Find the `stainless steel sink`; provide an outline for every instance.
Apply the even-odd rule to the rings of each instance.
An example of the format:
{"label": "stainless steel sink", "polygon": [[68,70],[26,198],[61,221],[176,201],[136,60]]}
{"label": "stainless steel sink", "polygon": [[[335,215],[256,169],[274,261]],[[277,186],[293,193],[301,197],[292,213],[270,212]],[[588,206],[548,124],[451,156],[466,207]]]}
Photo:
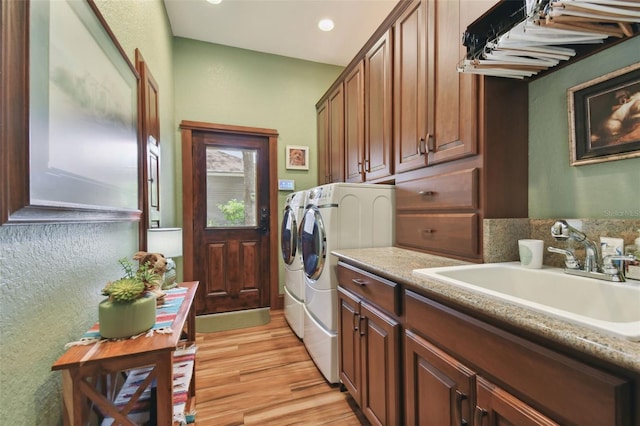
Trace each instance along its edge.
{"label": "stainless steel sink", "polygon": [[419,269],[412,271],[415,276],[436,280],[501,299],[578,324],[634,341],[640,341],[640,283],[613,283],[594,279],[568,275],[558,268],[529,269],[521,267],[518,262],[511,262]]}

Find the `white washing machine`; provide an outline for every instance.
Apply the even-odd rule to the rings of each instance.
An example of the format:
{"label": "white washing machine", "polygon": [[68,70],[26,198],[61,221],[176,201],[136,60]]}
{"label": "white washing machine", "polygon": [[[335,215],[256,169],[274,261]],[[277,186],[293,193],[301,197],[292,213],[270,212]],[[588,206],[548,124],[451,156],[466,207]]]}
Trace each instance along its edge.
{"label": "white washing machine", "polygon": [[395,234],[394,216],[395,204],[395,189],[393,185],[335,183],[317,187],[309,191],[309,197],[300,226],[300,243],[305,281],[304,326],[304,343],[310,355],[325,378],[331,383],[338,383],[338,345],[337,258],[330,254],[332,250],[350,248],[384,247],[393,245]]}
{"label": "white washing machine", "polygon": [[299,191],[289,195],[285,202],[281,227],[281,253],[284,263],[285,282],[284,291],[284,311],[285,317],[290,327],[299,338],[303,338],[304,326],[304,294],[305,286],[301,255],[298,245],[299,239],[299,226],[306,204],[308,191]]}

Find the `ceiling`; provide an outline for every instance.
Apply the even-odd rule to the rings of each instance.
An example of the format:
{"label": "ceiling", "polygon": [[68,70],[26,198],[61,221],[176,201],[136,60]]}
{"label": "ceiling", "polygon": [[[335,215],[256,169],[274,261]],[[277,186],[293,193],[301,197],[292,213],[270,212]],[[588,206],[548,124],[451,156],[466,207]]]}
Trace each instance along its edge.
{"label": "ceiling", "polygon": [[[173,33],[176,36],[235,47],[322,63],[345,66],[351,61],[399,0],[224,0],[218,5],[211,4],[204,0],[164,0]],[[331,17],[335,23],[335,28],[329,32],[320,31],[317,26],[318,20]]]}

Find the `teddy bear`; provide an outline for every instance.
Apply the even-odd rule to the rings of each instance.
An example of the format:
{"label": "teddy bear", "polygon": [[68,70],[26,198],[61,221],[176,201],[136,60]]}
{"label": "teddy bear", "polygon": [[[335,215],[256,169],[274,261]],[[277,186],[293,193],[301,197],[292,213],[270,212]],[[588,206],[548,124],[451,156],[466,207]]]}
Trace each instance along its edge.
{"label": "teddy bear", "polygon": [[148,291],[153,292],[156,296],[157,304],[160,305],[164,303],[164,298],[166,294],[162,289],[164,281],[165,273],[167,270],[167,260],[162,253],[154,253],[139,251],[133,255],[133,259],[139,262],[139,271],[148,270],[156,276],[155,280],[148,283],[149,287]]}

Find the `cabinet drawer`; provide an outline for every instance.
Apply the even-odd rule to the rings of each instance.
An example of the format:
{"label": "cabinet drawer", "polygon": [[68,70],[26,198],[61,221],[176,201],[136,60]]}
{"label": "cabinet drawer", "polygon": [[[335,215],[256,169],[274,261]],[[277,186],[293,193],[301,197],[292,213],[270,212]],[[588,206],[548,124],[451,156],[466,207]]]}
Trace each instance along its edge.
{"label": "cabinet drawer", "polygon": [[399,246],[429,250],[466,256],[477,256],[479,244],[478,239],[478,215],[474,213],[446,214],[412,214],[396,213],[396,244]]}
{"label": "cabinet drawer", "polygon": [[347,289],[390,313],[400,315],[400,289],[398,284],[384,279],[346,264],[339,262],[337,270],[338,282],[341,286]]}
{"label": "cabinet drawer", "polygon": [[563,424],[588,425],[620,425],[629,424],[629,410],[631,387],[628,381],[594,368],[454,310],[411,291],[407,289],[405,297],[405,326],[431,342],[481,375],[488,378],[537,410]]}
{"label": "cabinet drawer", "polygon": [[478,209],[478,169],[474,168],[450,173],[432,176],[396,183],[396,204],[398,210],[433,210],[456,209]]}

